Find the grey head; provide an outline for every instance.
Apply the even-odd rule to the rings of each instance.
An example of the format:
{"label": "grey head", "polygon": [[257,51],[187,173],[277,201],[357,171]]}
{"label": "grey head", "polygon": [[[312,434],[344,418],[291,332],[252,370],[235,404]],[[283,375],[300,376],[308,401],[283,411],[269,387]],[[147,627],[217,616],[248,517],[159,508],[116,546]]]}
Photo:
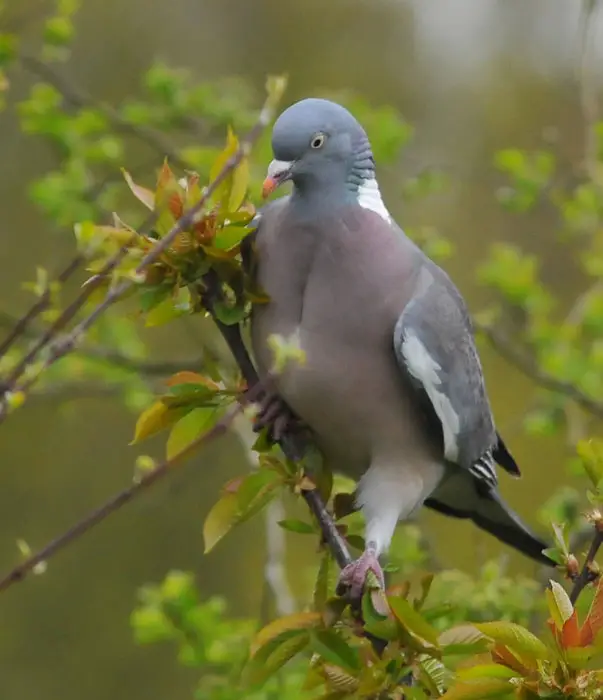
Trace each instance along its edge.
{"label": "grey head", "polygon": [[344,201],[355,195],[365,182],[375,178],[375,166],[368,138],[362,126],[347,109],[329,100],[314,98],[307,98],[292,105],[281,114],[274,125],[272,135],[272,150],[275,158],[269,166],[262,194],[266,197],[285,181],[292,180],[294,185],[294,196],[332,202],[340,196]]}

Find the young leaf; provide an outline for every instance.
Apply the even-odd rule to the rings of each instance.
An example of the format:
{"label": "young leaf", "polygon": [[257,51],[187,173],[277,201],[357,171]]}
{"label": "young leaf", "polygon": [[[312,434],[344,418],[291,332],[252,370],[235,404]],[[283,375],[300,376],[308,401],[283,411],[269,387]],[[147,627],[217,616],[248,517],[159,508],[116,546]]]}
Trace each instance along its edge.
{"label": "young leaf", "polygon": [[168,439],[166,447],[166,455],[167,459],[172,459],[181,452],[193,442],[205,431],[209,428],[216,416],[216,409],[200,408],[195,408],[188,413],[173,426]]}
{"label": "young leaf", "polygon": [[550,589],[546,589],[545,593],[550,613],[557,629],[562,630],[565,624],[572,616],[574,612],[573,606],[565,590],[561,585],[550,579]]}
{"label": "young leaf", "polygon": [[148,209],[153,210],[154,208],[155,195],[152,191],[135,183],[129,173],[124,169],[122,169],[122,173],[130,189],[136,198],[145,205]]}
{"label": "young leaf", "polygon": [[480,664],[467,668],[458,669],[456,675],[459,680],[465,680],[479,678],[498,678],[508,680],[517,676],[517,673],[511,669],[498,664]]}
{"label": "young leaf", "polygon": [[255,637],[250,648],[250,656],[253,657],[265,646],[270,642],[286,632],[319,629],[322,623],[322,615],[318,612],[300,612],[281,617],[271,622],[260,630]]}
{"label": "young leaf", "polygon": [[581,631],[581,645],[586,646],[592,644],[603,627],[603,577],[600,577],[598,583],[593,600]]}
{"label": "young leaf", "polygon": [[449,629],[440,634],[438,641],[442,649],[442,654],[447,656],[476,654],[485,651],[488,646],[488,640],[482,633],[473,626],[468,624],[463,624]]}
{"label": "young leaf", "polygon": [[165,428],[170,426],[182,417],[183,413],[182,409],[173,409],[168,407],[161,401],[157,401],[143,411],[136,423],[134,437],[130,444],[135,444],[159,432]]}
{"label": "young leaf", "polygon": [[203,528],[204,545],[204,553],[207,554],[238,521],[238,503],[236,493],[225,493],[214,505],[206,517]]}
{"label": "young leaf", "polygon": [[437,632],[409,602],[405,598],[401,597],[388,596],[388,601],[391,609],[394,615],[401,624],[409,633],[423,642],[437,648],[439,647],[438,636]]}
{"label": "young leaf", "polygon": [[273,676],[291,659],[308,645],[310,637],[309,633],[304,629],[295,629],[286,631],[271,640],[252,655],[243,671],[243,679],[246,686],[255,689],[261,687],[269,678]]}
{"label": "young leaf", "polygon": [[443,693],[453,674],[444,666],[442,662],[437,659],[424,655],[419,659],[420,679],[434,697],[438,697]]}
{"label": "young leaf", "polygon": [[496,642],[506,646],[519,657],[520,660],[524,662],[527,660],[532,661],[545,660],[550,657],[550,651],[541,641],[525,628],[520,625],[509,622],[501,621],[495,622],[475,623],[475,627],[486,636],[492,639]]}
{"label": "young leaf", "polygon": [[330,552],[326,551],[321,558],[314,589],[313,600],[313,606],[316,611],[323,611],[329,597],[329,590],[331,562],[331,556]]}
{"label": "young leaf", "polygon": [[170,296],[162,301],[147,313],[145,320],[145,326],[150,327],[156,327],[164,324],[187,313],[187,310],[180,308],[174,303],[174,299]]}
{"label": "young leaf", "polygon": [[360,659],[357,650],[349,646],[345,640],[334,630],[317,630],[312,633],[310,644],[313,650],[317,653],[328,663],[333,664],[353,673],[359,671],[360,667]]}
{"label": "young leaf", "polygon": [[249,164],[247,159],[243,158],[239,164],[232,173],[232,183],[229,195],[228,208],[228,212],[236,212],[243,203],[248,188],[249,180]]}
{"label": "young leaf", "polygon": [[228,250],[238,245],[248,232],[243,227],[239,226],[225,226],[219,230],[212,244],[217,248],[223,250]]}
{"label": "young leaf", "polygon": [[494,678],[480,678],[459,682],[453,685],[441,698],[441,700],[485,700],[511,697],[513,686],[506,680]]}
{"label": "young leaf", "polygon": [[288,531],[301,534],[315,534],[316,530],[311,524],[303,521],[292,519],[287,519],[278,522],[279,526]]}
{"label": "young leaf", "polygon": [[191,371],[182,371],[173,375],[164,382],[169,387],[177,386],[183,384],[200,384],[216,391],[219,391],[219,385],[206,377]]}
{"label": "young leaf", "polygon": [[282,479],[279,474],[271,470],[264,469],[260,469],[248,475],[241,484],[237,492],[237,498],[239,510],[239,517],[240,521],[246,520],[261,509],[276,495],[276,490],[282,485]]}

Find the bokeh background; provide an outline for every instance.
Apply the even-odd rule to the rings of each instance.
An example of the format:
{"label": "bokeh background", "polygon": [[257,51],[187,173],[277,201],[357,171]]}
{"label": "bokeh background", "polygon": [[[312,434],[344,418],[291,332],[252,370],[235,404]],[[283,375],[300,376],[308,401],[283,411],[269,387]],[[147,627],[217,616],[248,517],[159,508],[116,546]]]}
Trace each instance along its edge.
{"label": "bokeh background", "polygon": [[[234,75],[249,81],[261,93],[266,73],[288,73],[290,80],[286,101],[317,93],[354,89],[372,103],[393,105],[416,129],[402,164],[382,170],[380,180],[389,208],[403,227],[429,221],[455,244],[456,253],[445,265],[475,311],[483,306],[486,296],[473,271],[493,241],[511,241],[540,257],[544,278],[561,300],[572,300],[583,281],[555,236],[556,219],[546,206],[520,218],[502,210],[495,194],[503,182],[492,166],[493,151],[506,147],[533,148],[552,145],[568,169],[580,160],[584,145],[584,118],[578,78],[581,4],[564,0],[348,0],[281,2],[274,0],[173,0],[162,3],[139,0],[85,0],[76,20],[77,36],[72,56],[61,72],[94,97],[114,104],[140,91],[140,75],[158,58],[173,66],[187,66],[199,81]],[[202,522],[223,481],[244,469],[245,451],[236,437],[225,437],[205,451],[187,471],[142,497],[50,562],[47,574],[11,588],[0,598],[0,695],[5,700],[140,698],[188,699],[196,677],[176,667],[171,654],[160,648],[135,647],[128,622],[138,587],[174,568],[194,571],[203,594],[225,594],[234,614],[255,614],[260,604],[265,543],[262,520],[254,520],[232,534],[208,556],[203,556]],[[9,569],[17,559],[16,539],[23,538],[35,548],[43,544],[130,480],[138,448],[128,446],[136,416],[109,396],[91,396],[58,403],[51,395],[30,400],[0,431],[0,569]],[[0,115],[0,308],[17,315],[30,299],[21,284],[34,276],[36,262],[56,271],[73,253],[73,235],[53,228],[29,200],[28,185],[54,164],[56,155],[43,141],[21,134],[12,105]],[[562,467],[567,453],[563,439],[525,437],[520,422],[533,397],[534,385],[487,346],[482,346],[483,362],[499,428],[526,474],[519,483],[503,478],[503,491],[519,512],[535,525],[537,508],[566,477]],[[442,564],[472,570],[485,554],[500,552],[497,545],[470,527],[427,514],[421,518]],[[434,201],[403,204],[399,182],[428,166],[443,168],[450,180],[446,195]],[[195,328],[146,331],[151,359],[176,361],[195,355]],[[47,8],[41,0],[7,0],[0,23],[20,18],[20,34],[35,47],[37,18]],[[303,564],[313,563],[315,554],[304,538],[290,536],[287,553],[293,590],[303,590]],[[603,77],[603,12],[593,33],[592,69],[599,86]],[[27,94],[32,78],[19,70],[11,76],[11,105]],[[146,450],[160,454],[161,439]],[[512,566],[529,568],[512,554]]]}

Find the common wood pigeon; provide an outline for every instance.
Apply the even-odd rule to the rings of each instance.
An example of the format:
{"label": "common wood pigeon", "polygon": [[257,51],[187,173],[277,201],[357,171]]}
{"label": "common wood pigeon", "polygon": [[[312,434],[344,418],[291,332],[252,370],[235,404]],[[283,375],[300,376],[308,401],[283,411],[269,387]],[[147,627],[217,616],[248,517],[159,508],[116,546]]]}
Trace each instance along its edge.
{"label": "common wood pigeon", "polygon": [[330,467],[359,481],[356,501],[364,515],[366,548],[361,557],[341,572],[340,584],[350,588],[351,597],[359,597],[369,568],[384,582],[378,557],[387,550],[398,521],[410,518],[424,505],[449,516],[467,519],[538,562],[554,565],[544,553],[545,543],[533,535],[499,495],[496,463],[518,477],[519,469],[496,430],[469,317],[463,298],[448,276],[407,237],[392,218],[380,195],[370,143],[362,126],[344,107],[324,99],[304,99],[285,110],[275,123],[272,135],[273,159],[263,186],[266,196],[287,180],[293,183],[292,194],[269,203],[260,211],[254,243],[256,279],[271,301],[254,307],[251,322],[252,347],[260,375],[266,377],[274,361],[267,340],[273,334],[294,339],[305,353],[305,363],[290,363],[275,380],[277,393],[263,415],[274,418],[280,400],[311,429]]}

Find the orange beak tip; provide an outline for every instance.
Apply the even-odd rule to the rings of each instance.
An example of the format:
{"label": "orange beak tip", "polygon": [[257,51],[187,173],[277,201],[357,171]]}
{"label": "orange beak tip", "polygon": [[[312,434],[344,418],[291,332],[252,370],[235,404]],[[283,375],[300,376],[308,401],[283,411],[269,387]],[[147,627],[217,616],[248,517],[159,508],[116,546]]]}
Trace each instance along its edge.
{"label": "orange beak tip", "polygon": [[271,195],[277,187],[278,183],[275,179],[269,176],[264,181],[262,187],[262,198],[265,199]]}

